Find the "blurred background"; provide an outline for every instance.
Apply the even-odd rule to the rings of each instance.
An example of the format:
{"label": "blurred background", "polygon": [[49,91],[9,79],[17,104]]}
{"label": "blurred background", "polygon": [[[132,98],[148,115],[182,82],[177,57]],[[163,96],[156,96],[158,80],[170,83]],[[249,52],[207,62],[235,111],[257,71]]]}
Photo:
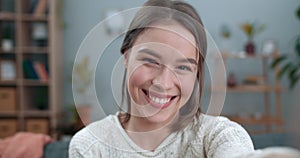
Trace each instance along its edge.
{"label": "blurred background", "polygon": [[[33,100],[40,92],[47,91],[44,95],[49,98],[43,101],[51,111],[56,108],[60,116],[55,122],[51,120],[55,115],[51,113],[48,118],[48,114],[42,115],[34,113],[29,113],[28,118],[43,118],[50,119],[50,123],[48,131],[58,130],[61,135],[73,134],[85,124],[101,119],[106,116],[117,112],[119,100],[115,100],[114,95],[119,99],[120,94],[113,94],[112,89],[120,89],[123,70],[120,52],[120,46],[123,39],[122,30],[126,29],[135,10],[134,8],[131,14],[119,15],[115,13],[141,6],[146,0],[112,0],[108,1],[96,0],[64,0],[56,1],[55,6],[51,6],[49,0],[47,9],[45,10],[46,16],[31,18],[24,11],[25,1],[1,0],[2,9],[0,18],[3,30],[7,24],[2,24],[6,21],[12,21],[16,23],[13,47],[17,49],[11,52],[20,52],[28,55],[17,57],[12,56],[6,53],[11,51],[11,45],[2,43],[2,49],[8,49],[2,51],[1,59],[14,59],[17,63],[24,59],[40,61],[50,68],[49,76],[56,74],[60,82],[41,83],[22,81],[9,84],[4,81],[0,82],[0,88],[16,88],[20,95],[21,100],[27,100],[24,91],[38,94],[28,96],[29,100]],[[300,108],[300,82],[296,80],[300,78],[300,37],[300,0],[289,0],[285,1],[279,0],[228,0],[224,1],[212,0],[187,0],[197,11],[200,15],[214,49],[209,51],[220,51],[226,68],[227,88],[226,97],[221,115],[227,116],[231,119],[240,123],[248,130],[255,143],[257,148],[269,146],[286,145],[300,148],[300,129],[299,125],[300,118],[299,114]],[[55,19],[59,31],[54,30],[54,26],[48,25],[49,29],[46,35],[41,24],[36,24],[32,26],[30,35],[39,39],[31,45],[38,48],[44,47],[45,39],[48,39],[50,52],[60,47],[56,52],[62,54],[51,57],[51,61],[47,61],[47,53],[41,53],[40,57],[32,57],[36,49],[25,49],[23,40],[25,36],[18,29],[26,28],[27,23],[32,22],[52,23]],[[210,78],[214,73],[206,72],[206,76],[203,100],[201,105],[203,112],[207,110],[212,94]],[[26,118],[23,114],[0,113],[1,119],[14,118]],[[9,18],[10,12],[17,11],[17,15],[22,14],[20,23],[15,17]],[[78,118],[75,107],[77,103],[78,113],[82,113],[82,122],[74,124]],[[32,4],[43,0],[27,0],[27,10],[31,9]],[[47,19],[47,15],[55,14],[59,18],[53,19]],[[23,72],[17,68],[17,78],[23,76]],[[95,47],[86,47],[90,39]],[[72,72],[74,68],[73,80],[75,93],[72,90]],[[2,32],[1,36],[4,40],[7,30]],[[54,38],[60,39],[59,44],[55,44]],[[104,22],[103,20],[112,16],[113,18]],[[53,85],[59,85],[49,92]],[[118,61],[119,67],[113,68]],[[87,52],[79,55],[77,53],[83,51]],[[73,93],[79,94],[74,99]],[[17,6],[18,10],[10,6]],[[35,10],[28,12],[35,14]],[[27,129],[20,126],[21,130]],[[88,34],[92,38],[86,38]],[[74,63],[77,54],[79,56]],[[111,81],[111,75],[115,75]]]}

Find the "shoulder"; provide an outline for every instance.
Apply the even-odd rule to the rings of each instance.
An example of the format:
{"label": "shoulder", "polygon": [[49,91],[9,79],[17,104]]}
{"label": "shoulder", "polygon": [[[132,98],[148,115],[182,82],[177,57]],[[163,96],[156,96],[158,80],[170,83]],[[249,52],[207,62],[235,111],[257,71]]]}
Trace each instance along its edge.
{"label": "shoulder", "polygon": [[248,134],[243,127],[239,124],[228,119],[228,118],[221,116],[214,116],[203,114],[201,114],[199,118],[200,124],[199,124],[201,128],[205,128],[207,132],[208,131],[213,132],[213,133],[218,134],[222,132],[231,131],[233,130],[240,131],[244,134],[248,135]]}
{"label": "shoulder", "polygon": [[253,144],[249,135],[245,129],[240,125],[237,123],[232,121],[225,117],[221,116],[211,116],[203,114],[201,114],[198,121],[199,121],[199,131],[202,136],[203,136],[205,149],[208,155],[215,156],[218,154],[225,154],[229,155],[244,152],[250,152],[254,150]]}
{"label": "shoulder", "polygon": [[110,115],[99,121],[94,122],[90,124],[76,133],[71,140],[69,147],[69,154],[71,155],[78,154],[82,155],[84,154],[96,145],[103,144],[106,140],[104,139],[107,139],[109,134],[114,132],[110,131],[117,129],[117,124],[114,118],[118,116]]}

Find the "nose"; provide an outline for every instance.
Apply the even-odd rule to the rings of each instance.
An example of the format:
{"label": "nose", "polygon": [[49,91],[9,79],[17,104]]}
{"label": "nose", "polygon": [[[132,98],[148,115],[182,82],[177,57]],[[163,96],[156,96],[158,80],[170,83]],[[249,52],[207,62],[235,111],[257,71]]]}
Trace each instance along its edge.
{"label": "nose", "polygon": [[166,90],[170,89],[175,86],[176,79],[176,75],[175,74],[172,70],[173,69],[171,69],[166,66],[165,66],[157,73],[152,82],[154,85],[158,85],[162,88]]}

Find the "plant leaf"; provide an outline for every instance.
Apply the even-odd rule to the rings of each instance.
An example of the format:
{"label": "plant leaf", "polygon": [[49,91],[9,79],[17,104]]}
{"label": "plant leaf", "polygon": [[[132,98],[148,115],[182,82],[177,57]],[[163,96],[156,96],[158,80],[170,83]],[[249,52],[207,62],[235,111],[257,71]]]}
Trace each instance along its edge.
{"label": "plant leaf", "polygon": [[293,89],[299,80],[300,79],[300,75],[297,75],[297,76],[291,79],[290,80],[290,89]]}
{"label": "plant leaf", "polygon": [[296,12],[296,14],[300,21],[300,8],[299,6]]}
{"label": "plant leaf", "polygon": [[296,40],[295,45],[295,49],[296,53],[298,56],[299,58],[300,56],[300,34]]}
{"label": "plant leaf", "polygon": [[289,75],[290,80],[294,78],[295,78],[296,72],[300,70],[298,66],[296,65],[294,65],[290,68]]}
{"label": "plant leaf", "polygon": [[281,79],[284,74],[292,67],[292,64],[290,63],[286,63],[288,64],[285,64],[279,72],[277,76],[277,78]]}
{"label": "plant leaf", "polygon": [[287,56],[285,55],[281,55],[281,56],[275,59],[271,64],[271,68],[273,68],[273,69],[279,64],[287,58]]}

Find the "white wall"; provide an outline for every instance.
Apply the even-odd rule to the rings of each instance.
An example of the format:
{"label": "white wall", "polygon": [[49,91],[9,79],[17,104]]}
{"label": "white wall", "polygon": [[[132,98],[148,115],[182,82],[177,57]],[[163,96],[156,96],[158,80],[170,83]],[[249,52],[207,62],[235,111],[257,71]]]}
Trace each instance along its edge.
{"label": "white wall", "polygon": [[[255,40],[259,51],[263,41],[267,39],[275,39],[278,43],[280,52],[287,53],[292,51],[294,37],[300,33],[300,21],[294,16],[296,8],[300,6],[300,0],[289,0],[285,1],[281,0],[228,0],[224,1],[216,0],[189,0],[190,3],[197,9],[201,16],[205,26],[216,42],[220,44],[221,38],[219,34],[220,25],[225,24],[231,27],[232,33],[232,37],[229,42],[230,48],[238,51],[242,50],[243,45],[246,39],[244,35],[238,27],[243,22],[255,20],[266,25],[266,30],[256,37]],[[137,0],[112,0],[108,1],[100,0],[64,0],[64,20],[65,24],[64,39],[64,57],[65,65],[64,69],[65,75],[65,104],[68,105],[73,102],[70,80],[71,64],[80,45],[86,34],[98,23],[104,19],[104,11],[110,8],[127,9],[139,6],[145,1]],[[96,80],[97,79],[96,87],[99,99],[104,105],[104,109],[106,113],[114,113],[116,109],[110,90],[110,82],[109,77],[111,73],[111,68],[101,70],[97,68]],[[289,112],[299,105],[294,104],[292,101],[298,98],[299,89],[292,92],[288,91],[284,93],[283,100],[283,110],[287,121],[289,118]],[[260,65],[253,64],[249,66],[240,63],[240,65],[231,65],[230,69],[237,72],[240,76],[253,73],[260,69]],[[247,95],[240,97],[236,97],[231,102],[227,101],[223,111],[228,112],[234,110],[245,110],[244,107],[238,107],[231,105],[237,102],[252,102],[254,99]],[[113,61],[118,59],[119,55],[119,48],[115,47],[120,43],[122,39],[118,39],[113,46],[107,48],[113,53],[107,55],[106,60],[100,62],[108,64],[112,63],[109,59]],[[95,109],[93,112],[93,118],[97,119],[104,117],[99,115]],[[109,35],[103,34],[102,39],[97,42],[105,42]],[[255,111],[257,107],[254,106],[249,109]],[[291,97],[296,98],[291,100]],[[229,95],[228,97],[234,97]]]}

